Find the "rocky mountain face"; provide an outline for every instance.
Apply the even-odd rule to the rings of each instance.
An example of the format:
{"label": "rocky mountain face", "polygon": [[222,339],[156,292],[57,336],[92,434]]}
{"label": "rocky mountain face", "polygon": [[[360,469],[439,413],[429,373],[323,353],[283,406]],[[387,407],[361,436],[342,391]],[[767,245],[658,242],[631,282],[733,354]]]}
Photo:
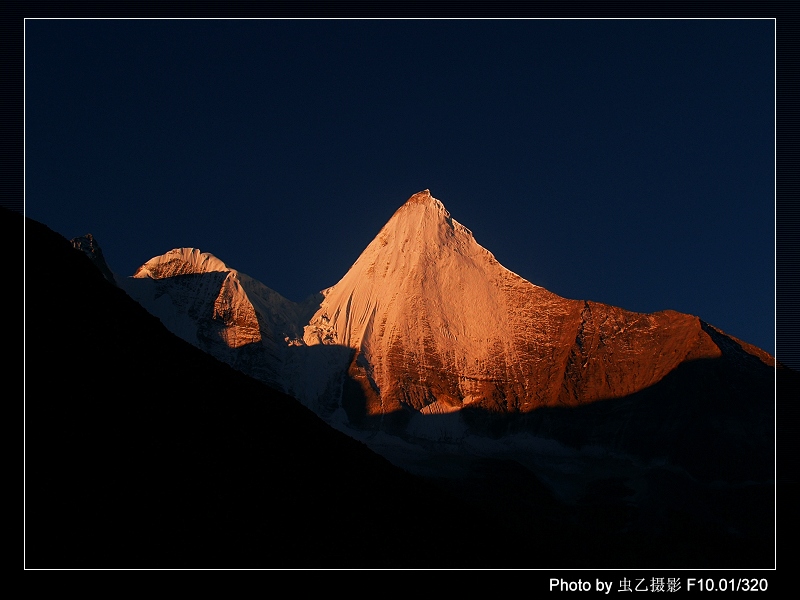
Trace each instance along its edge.
{"label": "rocky mountain face", "polygon": [[[493,255],[477,243],[469,230],[453,219],[443,205],[426,190],[414,195],[398,210],[339,283],[327,290],[322,304],[305,329],[305,344],[339,344],[355,350],[350,372],[363,386],[366,416],[400,413],[443,414],[469,407],[493,413],[527,413],[544,407],[575,406],[626,396],[656,384],[684,362],[722,357],[722,351],[712,338],[729,339],[721,332],[710,335],[699,318],[671,311],[642,315],[599,303],[565,299],[527,281],[498,264]],[[732,342],[770,367],[775,363],[767,353],[737,340]]]}
{"label": "rocky mountain face", "polygon": [[72,239],[72,246],[85,254],[100,271],[108,281],[116,285],[116,280],[106,261],[100,246],[91,234]]}
{"label": "rocky mountain face", "polygon": [[[304,332],[304,343],[342,346],[353,350],[340,400],[351,424],[397,434],[407,439],[462,443],[476,437],[511,440],[514,433],[528,433],[580,447],[593,444],[648,460],[664,460],[694,474],[726,480],[746,477],[762,481],[770,478],[773,456],[774,359],[767,352],[727,335],[697,317],[670,311],[645,315],[594,302],[565,299],[527,281],[502,266],[427,190],[414,195],[397,211],[348,272],[326,295]],[[706,447],[713,437],[720,452]],[[531,454],[524,447],[510,454]],[[729,465],[735,455],[737,467]]]}

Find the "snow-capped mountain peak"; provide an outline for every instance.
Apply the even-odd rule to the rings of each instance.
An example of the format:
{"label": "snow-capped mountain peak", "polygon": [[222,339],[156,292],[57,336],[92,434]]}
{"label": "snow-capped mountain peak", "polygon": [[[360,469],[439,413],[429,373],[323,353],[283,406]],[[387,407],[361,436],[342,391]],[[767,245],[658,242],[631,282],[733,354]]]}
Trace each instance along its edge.
{"label": "snow-capped mountain peak", "polygon": [[376,324],[384,334],[388,325],[390,337],[409,334],[418,337],[403,322],[412,314],[412,322],[417,325],[428,315],[436,314],[436,338],[459,340],[465,345],[483,345],[492,332],[502,329],[496,278],[508,274],[487,250],[476,242],[470,230],[454,220],[441,202],[425,190],[414,195],[399,208],[340,281],[326,292],[322,305],[305,330],[304,340],[309,344],[341,344],[357,350]]}
{"label": "snow-capped mountain peak", "polygon": [[538,407],[580,404],[628,395],[656,383],[685,359],[719,357],[720,351],[695,317],[670,311],[645,315],[596,303],[562,298],[533,284],[502,266],[489,251],[478,244],[469,229],[454,220],[442,203],[425,190],[414,194],[398,209],[341,280],[326,292],[322,305],[304,329],[304,343],[346,346],[355,352],[348,374],[362,385],[366,416],[401,412],[448,413],[469,405],[490,412],[528,412]]}
{"label": "snow-capped mountain peak", "polygon": [[134,273],[133,277],[138,278],[148,277],[152,279],[161,279],[178,275],[218,272],[228,272],[233,270],[212,254],[203,252],[196,248],[175,248],[162,255],[152,258],[145,263]]}
{"label": "snow-capped mountain peak", "polygon": [[301,304],[294,303],[251,277],[232,268],[215,256],[195,248],[175,248],[144,263],[133,276],[119,282],[130,295],[157,317],[172,331],[187,341],[239,369],[280,388],[285,389],[284,365],[288,345],[297,344],[302,334],[301,322],[316,308],[311,300]]}

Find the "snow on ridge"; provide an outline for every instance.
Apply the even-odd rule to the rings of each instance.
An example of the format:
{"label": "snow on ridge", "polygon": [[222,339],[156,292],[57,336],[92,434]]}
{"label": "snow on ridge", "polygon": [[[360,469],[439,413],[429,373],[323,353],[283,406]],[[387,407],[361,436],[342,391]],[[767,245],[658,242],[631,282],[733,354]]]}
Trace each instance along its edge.
{"label": "snow on ridge", "polygon": [[234,271],[222,261],[212,254],[203,252],[196,248],[175,248],[162,255],[154,257],[143,264],[134,274],[133,278],[143,278],[147,277],[157,279],[183,274],[189,274]]}

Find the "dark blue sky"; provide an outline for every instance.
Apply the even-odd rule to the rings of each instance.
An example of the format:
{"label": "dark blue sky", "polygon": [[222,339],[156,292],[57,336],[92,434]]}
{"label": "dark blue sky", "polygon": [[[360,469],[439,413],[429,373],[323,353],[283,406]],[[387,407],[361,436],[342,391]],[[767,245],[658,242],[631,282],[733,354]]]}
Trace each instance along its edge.
{"label": "dark blue sky", "polygon": [[180,245],[201,248],[295,301],[337,282],[392,214],[412,193],[427,188],[508,268],[562,296],[599,301],[642,312],[672,309],[695,314],[730,334],[774,352],[774,21],[764,20],[27,20],[25,26],[26,214],[69,238],[92,232],[114,271],[127,276],[148,259]]}

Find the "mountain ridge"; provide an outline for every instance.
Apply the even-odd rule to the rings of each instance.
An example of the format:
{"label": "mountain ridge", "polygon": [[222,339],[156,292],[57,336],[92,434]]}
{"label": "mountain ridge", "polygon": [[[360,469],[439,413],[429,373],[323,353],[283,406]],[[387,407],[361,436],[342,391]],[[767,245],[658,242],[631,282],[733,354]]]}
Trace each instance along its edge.
{"label": "mountain ridge", "polygon": [[[703,335],[699,318],[668,310],[649,314],[635,313],[593,301],[566,300],[524,279],[499,264],[491,253],[476,242],[470,230],[453,219],[442,203],[426,190],[413,195],[398,209],[339,282],[323,291],[319,308],[306,324],[300,317],[291,328],[289,316],[265,336],[304,345],[343,345],[356,351],[356,370],[365,361],[371,365],[360,374],[375,387],[386,391],[388,378],[404,364],[430,358],[433,369],[458,373],[459,381],[445,381],[438,396],[468,404],[495,393],[484,385],[489,380],[504,378],[517,381],[516,389],[499,391],[508,398],[504,410],[519,410],[623,396],[658,380],[684,360],[721,355],[711,340]],[[647,373],[640,361],[627,370],[636,373],[637,381],[612,381],[599,365],[613,353],[615,360],[635,361],[633,355],[649,352],[648,363],[659,365]],[[392,406],[405,405],[419,411],[431,404],[422,391],[389,389],[387,399]],[[513,354],[548,362],[548,375],[543,386],[541,372],[533,375],[517,368],[519,362]],[[178,249],[146,262],[133,277],[141,277],[152,264],[168,264]],[[289,308],[295,304],[276,294],[260,314],[275,312],[277,303]],[[771,355],[741,341],[735,341],[769,365],[775,365]],[[677,333],[669,339],[646,340],[668,329]],[[413,314],[417,330],[400,323]],[[167,278],[174,272],[161,268],[155,279]],[[398,339],[413,340],[408,345],[399,344]],[[427,348],[423,357],[415,348]],[[230,269],[220,261],[217,269]],[[201,272],[196,266],[186,272]],[[404,379],[402,372],[391,378]],[[504,360],[497,361],[498,349]],[[186,268],[186,256],[180,263]]]}
{"label": "mountain ridge", "polygon": [[[662,402],[672,408],[658,418],[638,420],[645,434],[663,440],[658,428],[681,430],[681,420],[693,418],[718,425],[734,417],[712,418],[709,406],[726,397],[731,401],[716,408],[740,418],[749,397],[758,398],[756,458],[743,463],[761,465],[758,480],[769,478],[766,469],[772,443],[764,425],[772,418],[774,359],[769,353],[728,335],[695,316],[668,310],[644,315],[593,301],[564,299],[504,268],[427,189],[412,195],[398,208],[342,278],[300,307],[277,294],[260,303],[241,285],[210,280],[203,314],[183,312],[195,345],[295,397],[334,426],[363,441],[394,462],[413,471],[426,470],[430,456],[488,442],[490,430],[550,436],[557,432],[560,444],[583,438],[580,427],[594,430],[596,444],[637,455],[648,446],[643,436],[624,431],[632,410],[631,396],[663,396]],[[177,249],[149,261],[122,287],[177,332],[180,328],[170,323],[185,287],[183,277],[198,276],[198,265],[178,269],[183,276],[162,276],[149,282],[161,288],[148,294],[136,287],[154,275],[146,265],[167,265],[178,256],[191,265],[203,255],[195,249]],[[577,417],[571,426],[564,416],[542,418],[536,411],[611,402],[625,409],[600,412],[609,423],[600,429]],[[736,478],[729,468],[708,459],[695,466],[687,454],[668,452],[684,468]],[[427,449],[420,457],[410,457],[407,444]],[[700,448],[703,433],[692,430],[692,447]],[[225,278],[253,281],[231,269]],[[508,449],[496,444],[491,453],[506,455]],[[748,447],[733,430],[719,435],[735,438]],[[225,314],[246,314],[246,319],[226,319]],[[739,371],[750,373],[736,385],[729,382],[740,379]],[[240,348],[233,348],[233,339],[245,339]],[[709,388],[705,398],[696,390]]]}

